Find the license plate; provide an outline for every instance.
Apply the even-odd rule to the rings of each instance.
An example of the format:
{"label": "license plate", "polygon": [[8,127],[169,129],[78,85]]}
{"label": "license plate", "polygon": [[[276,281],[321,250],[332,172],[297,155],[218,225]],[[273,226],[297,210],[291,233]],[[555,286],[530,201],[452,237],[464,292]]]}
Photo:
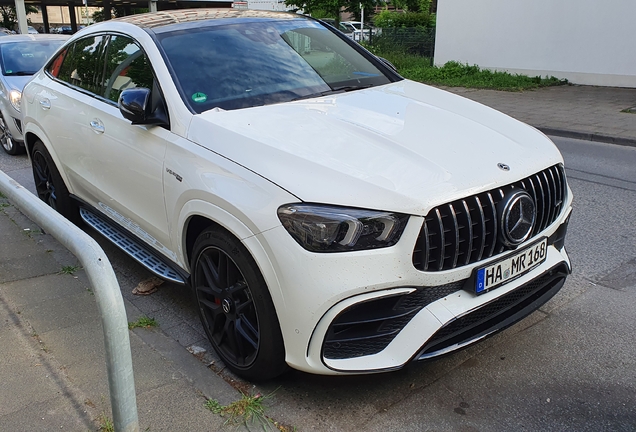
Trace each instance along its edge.
{"label": "license plate", "polygon": [[503,285],[519,277],[545,261],[547,254],[547,237],[540,241],[502,260],[490,265],[477,270],[475,288],[477,294],[488,291]]}

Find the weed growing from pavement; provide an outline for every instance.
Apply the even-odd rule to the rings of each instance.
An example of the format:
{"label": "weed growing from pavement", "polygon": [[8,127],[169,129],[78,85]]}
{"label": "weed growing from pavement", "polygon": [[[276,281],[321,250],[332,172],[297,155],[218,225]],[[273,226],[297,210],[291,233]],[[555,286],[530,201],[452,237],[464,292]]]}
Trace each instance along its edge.
{"label": "weed growing from pavement", "polygon": [[131,330],[138,327],[145,328],[157,327],[158,326],[158,322],[153,318],[151,318],[146,316],[142,316],[137,319],[137,320],[133,322],[129,322],[128,325],[129,330]]}
{"label": "weed growing from pavement", "polygon": [[115,432],[113,421],[104,414],[102,413],[99,418],[99,431],[102,432]]}
{"label": "weed growing from pavement", "polygon": [[63,266],[59,273],[59,274],[63,274],[74,275],[74,273],[78,271],[81,267],[79,266]]}
{"label": "weed growing from pavement", "polygon": [[259,393],[253,396],[242,393],[241,399],[225,406],[221,405],[217,400],[209,399],[205,402],[205,407],[214,413],[227,418],[224,424],[244,425],[248,427],[256,424],[265,430],[277,430],[283,432],[289,432],[296,431],[296,428],[287,426],[275,421],[265,414],[265,408],[262,402],[267,398]]}
{"label": "weed growing from pavement", "polygon": [[43,234],[42,230],[36,229],[25,228],[24,230],[23,228],[23,233],[30,238],[33,238],[33,235]]}

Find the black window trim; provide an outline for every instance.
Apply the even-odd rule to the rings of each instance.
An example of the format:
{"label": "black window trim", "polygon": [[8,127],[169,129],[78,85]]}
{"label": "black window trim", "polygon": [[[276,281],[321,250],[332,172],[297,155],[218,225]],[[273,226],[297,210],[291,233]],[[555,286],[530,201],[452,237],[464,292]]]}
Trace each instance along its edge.
{"label": "black window trim", "polygon": [[[46,75],[51,79],[58,83],[98,100],[109,104],[116,107],[119,105],[115,102],[103,96],[74,85],[51,74],[48,70],[58,56],[53,56],[43,69]],[[70,44],[65,47],[66,51],[62,65],[71,47],[74,48],[75,44],[80,41],[90,37],[94,37],[103,36],[108,38],[106,45],[107,50],[110,49],[110,44],[111,36],[118,36],[125,37],[133,41],[138,46],[140,51],[149,59],[141,44],[134,38],[127,34],[115,31],[103,31],[101,32],[91,33],[75,40]],[[161,97],[165,101],[161,87],[161,83],[159,81],[152,65],[149,60],[149,64],[153,75],[154,81],[157,85],[158,89],[161,93]],[[100,75],[103,77],[106,67],[105,60],[106,56],[102,54],[103,68]],[[60,50],[59,55],[63,54]]]}
{"label": "black window trim", "polygon": [[[77,91],[85,95],[118,108],[118,103],[111,100],[103,96],[74,85],[68,82],[58,78],[51,74],[48,70],[52,64],[64,50],[64,58],[62,61],[63,64],[69,52],[70,48],[74,48],[76,43],[89,37],[93,37],[103,36],[107,38],[106,49],[106,55],[110,47],[111,36],[120,36],[128,38],[139,47],[140,52],[146,55],[153,77],[153,82],[156,86],[159,93],[159,98],[164,102],[166,114],[168,118],[168,124],[171,124],[169,117],[169,110],[163,90],[148,56],[142,45],[133,37],[122,32],[114,31],[99,31],[101,32],[92,33],[72,41],[69,45],[63,45],[56,54],[48,61],[43,69],[44,73],[52,80],[62,85]],[[101,74],[104,75],[106,67],[106,56],[102,54],[103,68]],[[150,90],[153,91],[152,87]]]}

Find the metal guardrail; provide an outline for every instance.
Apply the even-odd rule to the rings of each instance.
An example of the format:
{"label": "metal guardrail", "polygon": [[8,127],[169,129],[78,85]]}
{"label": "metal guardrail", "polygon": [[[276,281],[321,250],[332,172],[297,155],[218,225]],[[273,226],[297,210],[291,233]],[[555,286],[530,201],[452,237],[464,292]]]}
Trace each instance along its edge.
{"label": "metal guardrail", "polygon": [[104,335],[107,368],[114,428],[119,432],[139,432],[137,407],[127,317],[119,285],[109,260],[97,242],[34,195],[0,170],[0,190],[16,207],[44,230],[49,233],[77,257],[87,274],[95,295],[101,318]]}

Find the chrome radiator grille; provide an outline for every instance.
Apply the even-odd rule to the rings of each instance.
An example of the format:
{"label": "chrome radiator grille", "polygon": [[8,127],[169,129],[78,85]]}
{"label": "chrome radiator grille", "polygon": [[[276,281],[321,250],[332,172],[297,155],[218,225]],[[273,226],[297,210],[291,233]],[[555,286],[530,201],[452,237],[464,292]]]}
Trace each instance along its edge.
{"label": "chrome radiator grille", "polygon": [[515,183],[436,207],[429,212],[421,229],[413,254],[413,264],[418,270],[432,272],[452,269],[471,264],[511,249],[503,243],[498,232],[499,217],[497,213],[497,205],[512,189],[523,189],[531,195],[535,202],[537,214],[531,238],[542,231],[555,221],[563,209],[566,190],[565,174],[562,165],[556,165]]}

